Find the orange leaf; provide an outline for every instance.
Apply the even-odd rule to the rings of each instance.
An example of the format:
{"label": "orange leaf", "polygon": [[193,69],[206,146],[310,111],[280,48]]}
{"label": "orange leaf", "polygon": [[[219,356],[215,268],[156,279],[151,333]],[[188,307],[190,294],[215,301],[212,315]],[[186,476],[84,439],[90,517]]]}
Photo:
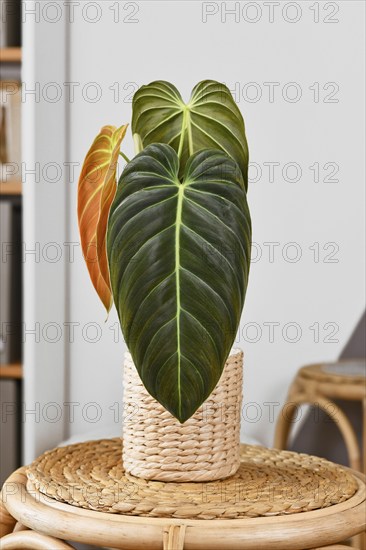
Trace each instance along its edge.
{"label": "orange leaf", "polygon": [[79,180],[78,189],[78,219],[82,250],[92,282],[100,298],[109,313],[113,303],[106,249],[106,239],[107,225],[110,208],[116,192],[117,187],[116,174],[121,142],[125,135],[128,125],[125,125],[118,129],[113,126],[104,126],[94,141],[85,159]]}

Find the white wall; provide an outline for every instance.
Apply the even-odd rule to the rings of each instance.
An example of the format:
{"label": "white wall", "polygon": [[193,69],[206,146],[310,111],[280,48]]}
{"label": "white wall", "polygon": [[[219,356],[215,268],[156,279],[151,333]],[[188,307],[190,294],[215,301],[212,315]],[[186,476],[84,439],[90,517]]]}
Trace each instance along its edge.
{"label": "white wall", "polygon": [[23,395],[24,447],[23,460],[28,462],[45,449],[56,445],[65,435],[65,424],[61,406],[65,399],[65,364],[66,344],[59,329],[64,325],[68,301],[65,297],[66,287],[66,263],[62,248],[65,240],[67,213],[65,180],[57,174],[66,161],[66,132],[67,107],[65,97],[54,95],[55,89],[52,83],[64,82],[67,78],[66,49],[54,47],[66,42],[67,22],[62,18],[52,25],[42,18],[39,1],[27,0],[21,4],[23,10],[22,99],[22,161],[23,203],[23,247],[24,275],[23,279],[24,313],[24,388]]}
{"label": "white wall", "polygon": [[[262,257],[253,264],[238,344],[245,350],[244,392],[246,407],[242,431],[268,444],[272,443],[273,425],[269,404],[283,402],[290,381],[299,367],[307,363],[337,358],[364,309],[364,212],[364,79],[363,24],[365,7],[362,2],[248,2],[226,3],[227,8],[240,8],[240,13],[225,16],[221,2],[138,2],[120,3],[119,22],[114,22],[116,1],[98,2],[100,21],[90,22],[97,14],[90,2],[81,2],[70,25],[70,81],[79,83],[69,110],[69,160],[80,163],[99,128],[105,124],[121,124],[131,120],[130,97],[134,87],[158,78],[172,81],[187,99],[191,89],[199,80],[210,78],[226,82],[235,95],[245,118],[252,162],[261,165],[262,178],[250,186],[249,198],[254,228],[255,256],[261,251]],[[75,329],[75,339],[68,347],[68,373],[67,400],[76,403],[74,421],[68,425],[68,434],[73,435],[113,424],[113,404],[122,400],[121,372],[124,344],[114,342],[115,313],[105,322],[105,314],[91,285],[78,247],[75,262],[68,264],[68,321],[80,323]],[[76,215],[77,178],[69,184],[69,242],[78,242]],[[82,336],[82,327],[92,322],[102,327],[99,343],[88,343]],[[303,174],[298,182],[288,182],[280,172],[288,162],[298,163]],[[88,421],[97,409],[84,407],[91,402],[99,403],[103,415],[97,424]],[[90,102],[93,89],[84,86],[97,82],[103,95],[97,103]],[[335,163],[339,168],[335,182],[324,182],[324,177],[331,174],[333,164],[323,169],[325,163]],[[302,333],[297,342],[289,342],[295,335],[295,328],[288,325],[287,342],[281,331],[290,322]],[[275,181],[269,182],[268,162],[276,162]],[[320,261],[314,261],[313,243],[320,243]],[[301,251],[299,262],[284,260],[282,253],[292,256]],[[276,243],[274,261],[269,261],[269,242]],[[320,164],[320,182],[314,182],[314,163]],[[268,323],[276,323],[274,342],[270,341]],[[129,137],[123,151],[132,157],[132,141]],[[324,262],[335,246],[335,263]],[[287,180],[294,177],[294,170],[288,167]],[[114,95],[117,85],[121,94],[116,103]],[[202,22],[202,12],[214,12]],[[320,329],[319,339],[313,336],[317,325]],[[325,243],[336,243],[324,250]],[[274,11],[272,23],[269,3]],[[251,168],[252,180],[257,170]],[[333,341],[328,343],[334,327]],[[90,327],[89,340],[94,335]],[[271,85],[275,96],[270,97]],[[298,101],[290,101],[298,94]]]}

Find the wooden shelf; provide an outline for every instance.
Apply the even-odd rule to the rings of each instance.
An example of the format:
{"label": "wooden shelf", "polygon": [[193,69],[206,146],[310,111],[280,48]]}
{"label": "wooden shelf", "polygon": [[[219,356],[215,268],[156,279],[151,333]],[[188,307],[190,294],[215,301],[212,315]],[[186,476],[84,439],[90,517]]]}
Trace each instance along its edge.
{"label": "wooden shelf", "polygon": [[0,377],[1,379],[5,378],[10,379],[22,379],[23,377],[23,372],[22,365],[19,363],[14,363],[16,364],[2,365],[0,367]]}
{"label": "wooden shelf", "polygon": [[22,182],[19,180],[11,180],[7,182],[0,182],[0,195],[21,195],[22,193]]}
{"label": "wooden shelf", "polygon": [[9,48],[11,47],[7,48],[1,48],[0,51],[0,61],[4,63],[21,63],[22,57],[22,52],[20,47],[15,47]]}

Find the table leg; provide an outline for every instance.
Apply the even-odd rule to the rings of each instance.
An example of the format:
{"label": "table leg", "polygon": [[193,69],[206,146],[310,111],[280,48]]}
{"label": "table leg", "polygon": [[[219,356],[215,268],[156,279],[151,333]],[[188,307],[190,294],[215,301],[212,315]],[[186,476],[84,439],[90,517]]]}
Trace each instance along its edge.
{"label": "table leg", "polygon": [[351,424],[342,410],[333,402],[320,396],[312,396],[305,394],[291,395],[291,400],[286,403],[282,409],[277,423],[274,443],[274,447],[280,449],[286,449],[287,442],[292,419],[297,407],[302,404],[309,404],[318,406],[335,421],[343,437],[347,450],[349,459],[350,467],[355,470],[360,471],[361,467],[360,452],[357,437]]}
{"label": "table leg", "polygon": [[354,536],[351,540],[351,548],[353,548],[359,550],[364,550],[364,542],[363,544],[364,538],[362,533],[359,534]]}
{"label": "table leg", "polygon": [[1,538],[8,534],[12,532],[16,523],[16,520],[11,516],[7,510],[3,501],[1,497],[0,500],[0,536]]}
{"label": "table leg", "polygon": [[21,531],[4,536],[1,540],[1,550],[27,550],[31,548],[33,550],[56,550],[74,550],[72,546],[58,539],[48,536],[46,536],[36,532],[27,530],[29,531]]}
{"label": "table leg", "polygon": [[23,523],[18,522],[17,522],[13,530],[13,533],[21,531],[22,531],[30,529],[22,524]]}
{"label": "table leg", "polygon": [[366,396],[363,400],[363,427],[362,448],[362,470],[365,475],[366,475]]}
{"label": "table leg", "polygon": [[287,444],[290,432],[292,421],[298,405],[293,399],[287,401],[281,410],[276,424],[274,442],[274,447],[278,449],[284,450],[287,448]]}
{"label": "table leg", "polygon": [[184,550],[184,542],[186,526],[184,525],[169,525],[163,528],[163,550]]}

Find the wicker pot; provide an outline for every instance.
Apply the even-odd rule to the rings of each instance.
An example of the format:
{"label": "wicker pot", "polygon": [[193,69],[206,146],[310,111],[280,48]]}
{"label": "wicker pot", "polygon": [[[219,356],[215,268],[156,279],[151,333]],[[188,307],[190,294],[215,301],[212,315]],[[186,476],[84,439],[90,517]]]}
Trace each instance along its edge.
{"label": "wicker pot", "polygon": [[235,473],[239,467],[240,417],[242,398],[242,377],[243,355],[242,351],[233,349],[227,361],[222,375],[218,384],[210,396],[189,420],[182,425],[152,397],[148,394],[139,377],[129,352],[125,353],[124,378],[124,402],[125,410],[123,430],[123,462],[125,471],[140,478],[167,481],[207,481],[225,478]]}

